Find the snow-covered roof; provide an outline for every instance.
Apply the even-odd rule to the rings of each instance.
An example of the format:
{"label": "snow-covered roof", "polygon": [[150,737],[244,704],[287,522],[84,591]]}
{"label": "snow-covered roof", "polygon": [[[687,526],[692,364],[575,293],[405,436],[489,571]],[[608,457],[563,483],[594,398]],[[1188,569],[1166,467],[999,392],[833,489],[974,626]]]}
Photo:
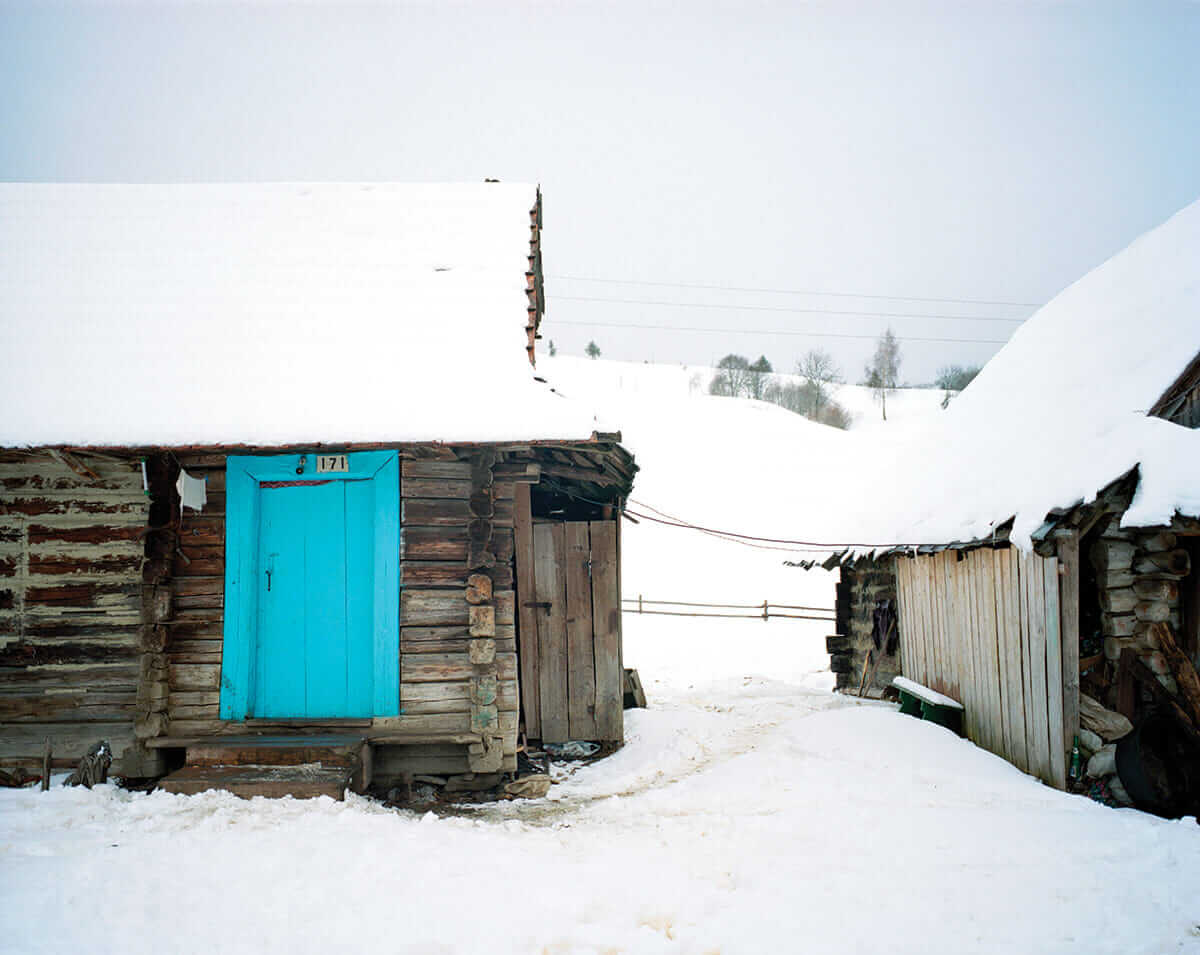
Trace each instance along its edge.
{"label": "snow-covered roof", "polygon": [[1023,547],[1051,509],[1095,498],[1097,492],[1136,466],[1141,477],[1125,525],[1167,523],[1175,512],[1200,515],[1200,433],[1146,414],[1200,351],[1200,202],[1195,202],[1063,291],[1026,321],[931,429],[886,447],[875,446],[878,485],[885,488],[861,515],[845,522],[849,538],[877,542],[941,544],[987,537],[993,527],[1015,515],[1012,539]]}
{"label": "snow-covered roof", "polygon": [[1137,465],[1141,479],[1125,524],[1150,525],[1169,521],[1175,511],[1200,515],[1200,433],[1147,415],[1149,410],[1200,351],[1200,202],[1195,202],[1063,291],[1022,325],[922,442],[925,483],[905,510],[906,519],[895,531],[897,539],[930,542],[985,536],[990,525],[1016,514],[1013,537],[1023,545],[1052,508],[1092,499],[1108,484]]}
{"label": "snow-covered roof", "polygon": [[185,445],[587,439],[598,427],[593,414],[536,382],[526,354],[531,212],[539,196],[534,185],[483,183],[466,185],[320,184],[120,185],[0,184],[0,345],[5,369],[0,378],[0,445]]}
{"label": "snow-covered roof", "polygon": [[[1137,465],[1141,478],[1125,523],[1144,526],[1169,521],[1175,511],[1200,516],[1200,433],[1146,414],[1200,350],[1200,206],[1197,202],[1071,286],[1031,317],[948,409],[865,430],[837,431],[772,406],[740,399],[707,397],[650,400],[635,391],[626,395],[623,435],[642,467],[633,504],[647,514],[653,507],[673,520],[756,538],[749,543],[783,559],[823,558],[848,546],[860,554],[900,545],[933,545],[982,540],[1015,515],[1010,539],[1025,548],[1050,511],[1091,498]],[[587,377],[549,362],[546,371],[566,394],[587,392]]]}

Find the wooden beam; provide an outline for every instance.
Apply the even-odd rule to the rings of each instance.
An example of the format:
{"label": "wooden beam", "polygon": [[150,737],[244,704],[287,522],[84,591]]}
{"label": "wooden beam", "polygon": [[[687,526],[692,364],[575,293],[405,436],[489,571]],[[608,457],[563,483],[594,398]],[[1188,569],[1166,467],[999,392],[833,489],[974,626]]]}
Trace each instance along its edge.
{"label": "wooden beam", "polygon": [[599,487],[609,488],[614,487],[622,488],[627,486],[627,482],[616,476],[603,471],[597,471],[564,465],[547,464],[542,466],[542,475],[553,478],[593,484]]}

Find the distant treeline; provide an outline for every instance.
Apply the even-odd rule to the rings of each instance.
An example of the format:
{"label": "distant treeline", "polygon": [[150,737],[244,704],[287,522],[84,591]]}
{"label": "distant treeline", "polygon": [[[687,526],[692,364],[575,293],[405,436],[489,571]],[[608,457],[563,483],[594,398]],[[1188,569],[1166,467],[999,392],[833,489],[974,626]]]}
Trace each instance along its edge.
{"label": "distant treeline", "polygon": [[735,354],[726,355],[717,363],[717,374],[710,383],[709,392],[715,395],[752,398],[771,402],[817,422],[844,429],[850,425],[850,415],[832,397],[832,387],[843,381],[840,370],[826,351],[815,349],[808,352],[797,365],[796,374],[803,380],[799,382],[782,382],[774,377],[774,370],[767,357],[761,356],[752,363],[743,356]]}
{"label": "distant treeline", "polygon": [[[771,402],[817,422],[842,429],[847,429],[851,421],[848,412],[832,398],[833,387],[844,382],[842,371],[826,351],[813,348],[801,358],[794,371],[800,382],[782,382],[775,377],[772,363],[764,355],[752,362],[742,355],[730,354],[720,360],[709,390],[714,395],[752,398]],[[887,419],[887,399],[899,386],[900,344],[889,327],[878,340],[871,362],[866,365],[860,385],[871,388],[880,405],[883,419]],[[953,396],[964,389],[982,369],[977,366],[948,365],[939,369],[934,385],[945,392],[941,407],[946,407]]]}

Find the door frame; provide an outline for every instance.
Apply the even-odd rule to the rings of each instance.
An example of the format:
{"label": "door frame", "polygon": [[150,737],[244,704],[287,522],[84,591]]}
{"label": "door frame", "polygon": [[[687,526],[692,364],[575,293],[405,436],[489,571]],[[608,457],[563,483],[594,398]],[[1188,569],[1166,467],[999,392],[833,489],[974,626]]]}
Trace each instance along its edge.
{"label": "door frame", "polygon": [[220,693],[220,719],[241,721],[253,717],[249,709],[254,698],[258,618],[257,595],[261,484],[265,482],[304,480],[371,480],[375,482],[373,612],[373,666],[372,715],[379,717],[399,716],[399,553],[400,517],[399,458],[397,450],[346,453],[347,471],[316,473],[316,452],[266,456],[232,455],[226,457],[225,598]]}

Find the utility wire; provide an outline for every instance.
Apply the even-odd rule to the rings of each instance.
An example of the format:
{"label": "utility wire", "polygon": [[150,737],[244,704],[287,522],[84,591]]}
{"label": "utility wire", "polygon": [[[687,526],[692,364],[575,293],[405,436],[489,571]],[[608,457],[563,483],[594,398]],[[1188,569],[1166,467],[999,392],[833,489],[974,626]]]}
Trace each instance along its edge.
{"label": "utility wire", "polygon": [[1024,318],[985,316],[951,315],[935,313],[889,312],[883,311],[839,310],[823,308],[802,308],[783,306],[740,305],[711,303],[655,301],[651,300],[602,298],[579,296],[550,295],[552,301],[577,301],[669,307],[747,311],[761,311],[832,315],[862,318],[881,317],[901,319],[927,319],[979,322],[1007,322],[1018,324],[1024,322]]}
{"label": "utility wire", "polygon": [[693,530],[739,541],[750,541],[786,545],[797,550],[813,550],[821,552],[833,552],[852,547],[870,548],[875,549],[901,547],[914,547],[918,545],[889,543],[825,543],[810,541],[771,538],[709,528],[683,521],[668,520],[632,510],[627,506],[624,510],[640,520],[645,520],[663,525]]}
{"label": "utility wire", "polygon": [[[661,525],[693,530],[735,543],[739,543],[777,550],[812,551],[827,553],[852,547],[858,547],[878,549],[899,547],[914,548],[918,546],[914,544],[900,544],[828,543],[763,537],[716,529],[697,525],[663,511],[644,502],[629,498],[622,511],[640,520],[644,520]],[[602,507],[611,506],[617,502],[596,500],[564,486],[544,475],[541,480],[554,490],[570,498]],[[633,504],[644,511],[633,510],[628,504]],[[644,510],[653,511],[654,515],[645,513]],[[766,547],[773,544],[786,546]]]}
{"label": "utility wire", "polygon": [[[829,552],[823,547],[790,546],[785,544],[760,542],[750,539],[743,539],[723,531],[698,527],[677,516],[663,511],[648,504],[630,498],[624,510],[638,519],[643,519],[652,522],[692,529],[725,542],[761,550],[782,551],[792,553],[807,553],[812,551]],[[642,514],[629,508],[628,503],[653,512],[658,517]],[[658,518],[666,518],[664,522]]]}
{"label": "utility wire", "polygon": [[[748,329],[744,328],[679,326],[643,323],[626,323],[571,321],[556,320],[546,325],[642,329],[657,329],[673,331],[755,334],[762,335],[782,335],[807,337],[870,340],[877,341],[878,335],[812,332],[787,329]],[[905,336],[896,336],[900,341],[909,342],[987,344],[1001,345],[1006,344],[1007,340]]]}
{"label": "utility wire", "polygon": [[728,286],[693,283],[679,283],[626,280],[565,275],[548,275],[553,279],[610,284],[652,287],[677,288],[774,294],[803,295],[937,303],[995,305],[1019,307],[1039,307],[1041,303],[1017,302],[1001,300],[879,295],[863,293]]}

